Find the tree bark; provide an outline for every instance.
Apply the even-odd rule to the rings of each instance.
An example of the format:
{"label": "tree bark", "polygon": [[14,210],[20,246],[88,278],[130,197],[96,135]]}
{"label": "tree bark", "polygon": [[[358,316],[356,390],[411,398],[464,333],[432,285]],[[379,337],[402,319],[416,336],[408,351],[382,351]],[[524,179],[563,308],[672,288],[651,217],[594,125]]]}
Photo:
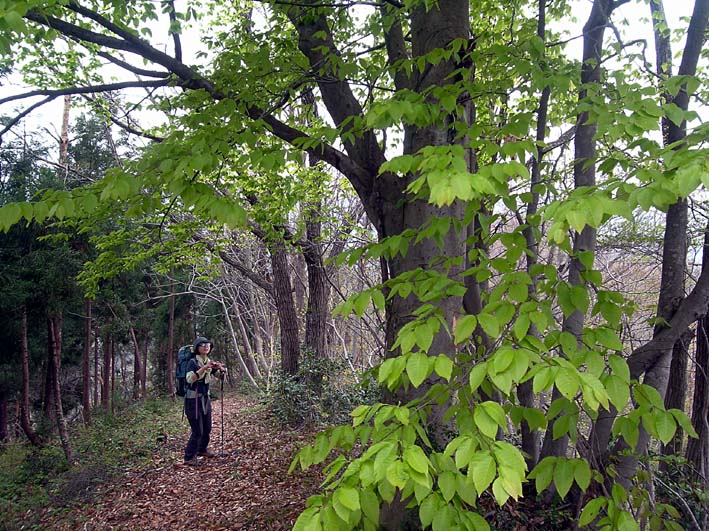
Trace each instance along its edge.
{"label": "tree bark", "polygon": [[174,332],[175,310],[175,287],[174,282],[171,281],[170,286],[170,297],[169,316],[167,350],[165,354],[165,364],[166,368],[165,381],[167,393],[171,396],[175,396],[175,369],[176,363],[174,349]]}
{"label": "tree bark", "polygon": [[292,376],[296,375],[298,371],[300,353],[298,327],[298,323],[293,296],[293,292],[288,263],[288,258],[284,242],[279,241],[272,243],[271,256],[271,261],[274,280],[274,289],[279,322],[281,330],[281,366],[284,374]]}
{"label": "tree bark", "polygon": [[92,303],[91,299],[85,298],[85,336],[82,360],[82,415],[85,426],[90,424],[91,404],[91,380],[90,367],[91,345],[92,319]]}
{"label": "tree bark", "polygon": [[112,349],[113,343],[111,333],[107,331],[104,343],[103,358],[103,372],[102,377],[101,400],[102,407],[105,412],[109,412],[111,408],[111,386],[112,364],[113,354]]}
{"label": "tree bark", "polygon": [[[709,355],[709,316],[705,315],[698,323],[696,338],[696,346],[694,387],[691,418],[693,427],[697,434],[698,438],[689,438],[687,446],[686,457],[693,470],[693,475],[703,482],[705,489],[709,490]],[[705,230],[703,251],[702,272],[709,269],[709,223]]]}
{"label": "tree bark", "polygon": [[30,415],[30,384],[29,361],[29,355],[27,330],[27,310],[24,304],[21,310],[22,314],[21,323],[21,346],[22,380],[22,389],[20,407],[20,425],[23,431],[32,445],[39,446],[40,442],[39,438],[33,428]]}
{"label": "tree bark", "polygon": [[133,399],[136,401],[140,400],[141,396],[141,378],[142,370],[140,345],[136,336],[135,329],[131,326],[129,331],[134,345],[134,361],[133,384]]}
{"label": "tree bark", "polygon": [[53,364],[52,365],[54,373],[53,378],[53,387],[55,414],[60,440],[67,462],[71,465],[74,461],[73,451],[70,443],[68,425],[63,412],[60,375],[62,347],[62,313],[57,313],[48,317]]}

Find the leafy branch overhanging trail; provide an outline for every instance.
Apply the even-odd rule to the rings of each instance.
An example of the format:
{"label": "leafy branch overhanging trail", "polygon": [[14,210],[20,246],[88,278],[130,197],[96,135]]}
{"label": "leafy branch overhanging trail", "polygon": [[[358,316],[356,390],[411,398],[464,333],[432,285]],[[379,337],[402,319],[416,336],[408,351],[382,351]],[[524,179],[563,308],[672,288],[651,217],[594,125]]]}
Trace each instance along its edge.
{"label": "leafy branch overhanging trail", "polygon": [[[157,531],[184,529],[208,531],[234,530],[275,531],[291,529],[297,517],[304,508],[307,497],[315,493],[321,480],[314,471],[287,473],[293,454],[309,438],[308,433],[280,430],[269,420],[256,401],[240,396],[226,396],[224,404],[224,449],[227,456],[210,459],[198,468],[182,466],[182,451],[188,435],[188,427],[185,420],[185,432],[179,437],[166,439],[163,449],[155,454],[150,467],[138,470],[128,467],[124,476],[117,478],[105,489],[97,493],[94,500],[65,514],[47,509],[41,520],[41,529],[64,531],[80,529],[100,531],[126,530]],[[217,453],[220,449],[221,405],[217,400],[214,404],[212,449]]]}

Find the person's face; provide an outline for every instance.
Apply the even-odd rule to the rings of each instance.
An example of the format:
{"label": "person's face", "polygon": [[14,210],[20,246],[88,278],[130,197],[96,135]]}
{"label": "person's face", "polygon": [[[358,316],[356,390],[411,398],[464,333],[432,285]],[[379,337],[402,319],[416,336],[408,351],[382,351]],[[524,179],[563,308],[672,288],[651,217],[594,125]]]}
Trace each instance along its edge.
{"label": "person's face", "polygon": [[210,352],[211,348],[211,344],[207,343],[201,343],[198,347],[198,351],[200,355],[206,355]]}

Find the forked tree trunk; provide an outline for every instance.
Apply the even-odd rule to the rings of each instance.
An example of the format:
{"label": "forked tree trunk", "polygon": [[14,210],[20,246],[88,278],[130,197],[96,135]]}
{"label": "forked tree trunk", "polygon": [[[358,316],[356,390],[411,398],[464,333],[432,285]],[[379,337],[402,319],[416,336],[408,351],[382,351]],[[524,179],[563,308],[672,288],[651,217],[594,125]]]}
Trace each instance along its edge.
{"label": "forked tree trunk", "polygon": [[73,465],[74,459],[69,437],[68,425],[63,410],[61,392],[60,370],[61,366],[62,342],[62,314],[58,313],[48,317],[49,325],[51,348],[53,360],[53,387],[55,414],[61,445],[68,463]]}
{"label": "forked tree trunk", "polygon": [[30,414],[30,384],[29,361],[29,355],[27,331],[27,314],[26,305],[22,306],[21,332],[22,388],[20,406],[20,425],[23,431],[32,445],[36,446],[40,446],[40,440],[32,426]]}

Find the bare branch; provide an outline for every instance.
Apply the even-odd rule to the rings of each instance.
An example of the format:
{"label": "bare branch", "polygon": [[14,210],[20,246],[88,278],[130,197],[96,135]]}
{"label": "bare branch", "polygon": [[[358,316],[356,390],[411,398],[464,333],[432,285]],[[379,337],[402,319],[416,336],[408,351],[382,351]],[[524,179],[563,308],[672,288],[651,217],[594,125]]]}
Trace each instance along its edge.
{"label": "bare branch", "polygon": [[161,72],[143,69],[134,66],[105,52],[99,51],[98,50],[97,55],[104,58],[120,67],[137,75],[160,78],[166,78],[172,75],[168,72]]}
{"label": "bare branch", "polygon": [[[177,61],[182,61],[182,48],[179,33],[170,31],[171,36],[172,34],[174,45],[174,56]],[[174,0],[168,0],[168,6],[169,6],[168,10],[169,18],[172,25],[177,22]]]}
{"label": "bare branch", "polygon": [[19,114],[8,123],[0,132],[0,144],[2,143],[2,139],[3,135],[13,127],[23,118],[29,114],[34,110],[39,107],[55,99],[58,95],[54,96],[48,97],[41,101],[29,107]]}
{"label": "bare branch", "polygon": [[131,81],[82,87],[70,87],[59,89],[40,89],[0,99],[0,105],[10,102],[37,96],[50,96],[52,99],[63,95],[86,94],[115,91],[127,88],[136,88],[159,87],[168,86],[171,81],[163,80],[149,80],[147,81]]}

